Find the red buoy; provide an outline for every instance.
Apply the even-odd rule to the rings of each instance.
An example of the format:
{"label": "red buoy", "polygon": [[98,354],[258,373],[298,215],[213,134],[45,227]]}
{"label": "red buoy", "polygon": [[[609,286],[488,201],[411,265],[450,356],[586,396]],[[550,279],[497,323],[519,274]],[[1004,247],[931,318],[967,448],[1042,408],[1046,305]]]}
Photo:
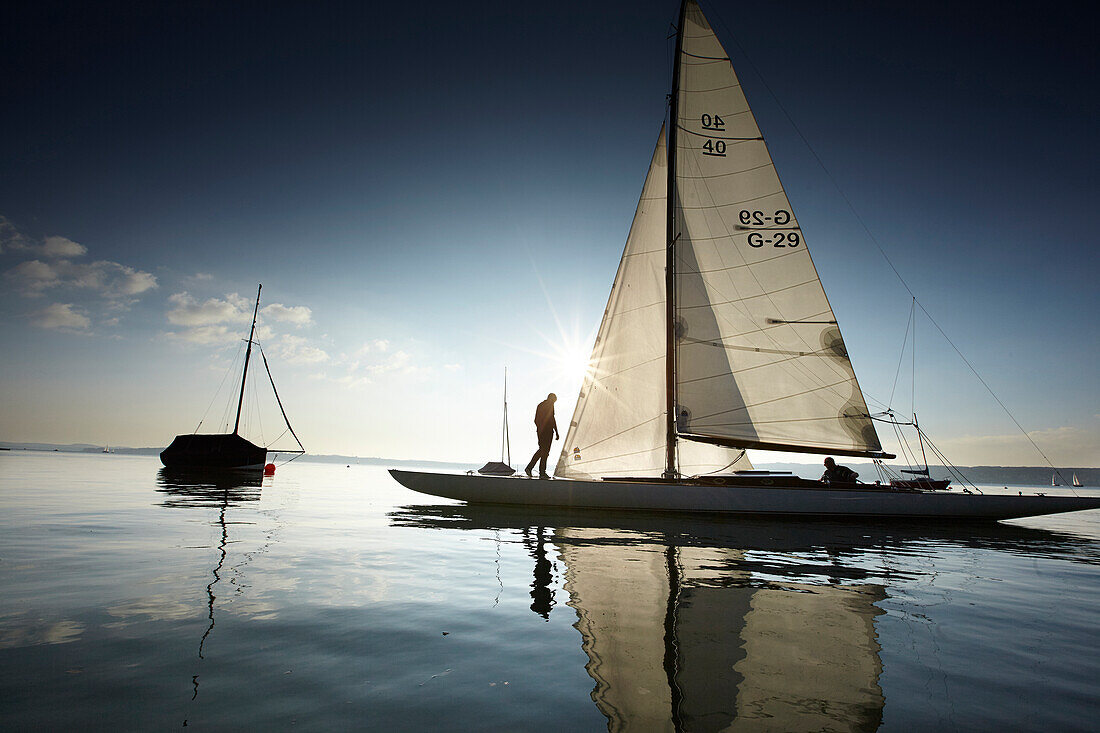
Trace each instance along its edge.
{"label": "red buoy", "polygon": [[276,467],[274,463],[267,463],[264,468],[264,476],[271,476],[275,474]]}

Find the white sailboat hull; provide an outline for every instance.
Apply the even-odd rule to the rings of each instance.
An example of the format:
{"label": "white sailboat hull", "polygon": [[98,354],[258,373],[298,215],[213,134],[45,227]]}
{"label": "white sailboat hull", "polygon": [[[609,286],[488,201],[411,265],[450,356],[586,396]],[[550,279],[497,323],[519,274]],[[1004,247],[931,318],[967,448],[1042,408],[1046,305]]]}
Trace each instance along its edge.
{"label": "white sailboat hull", "polygon": [[896,491],[886,487],[852,486],[811,488],[781,485],[779,478],[770,486],[722,486],[636,481],[535,480],[520,478],[390,470],[391,476],[404,486],[419,493],[477,504],[491,504],[602,509],[744,514],[799,515],[819,517],[929,517],[970,520],[997,520],[1100,508],[1100,497],[983,495],[946,492]]}

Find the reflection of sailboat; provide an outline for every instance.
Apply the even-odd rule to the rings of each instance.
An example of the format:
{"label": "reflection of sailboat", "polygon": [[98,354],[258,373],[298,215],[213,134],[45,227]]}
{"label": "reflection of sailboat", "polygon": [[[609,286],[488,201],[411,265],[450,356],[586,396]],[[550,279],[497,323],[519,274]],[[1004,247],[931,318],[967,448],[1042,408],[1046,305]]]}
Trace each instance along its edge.
{"label": "reflection of sailboat", "polygon": [[[564,586],[579,617],[577,624],[589,662],[586,668],[597,684],[591,696],[609,721],[609,730],[755,730],[769,718],[775,730],[875,730],[885,701],[877,681],[882,669],[873,620],[881,611],[874,605],[886,596],[879,584],[834,585],[791,583],[771,587],[755,585],[751,573],[736,568],[744,553],[737,548],[679,547],[649,536],[604,529],[581,530],[563,529],[555,536],[566,568]],[[829,674],[814,674],[815,669],[829,669]]]}
{"label": "reflection of sailboat", "polygon": [[[932,544],[1065,558],[1092,564],[1096,559],[1096,542],[1074,536],[1001,524],[973,524],[955,529],[936,523],[896,525],[817,522],[777,522],[759,517],[722,521],[689,516],[446,505],[404,507],[390,514],[393,525],[470,531],[511,530],[526,537],[534,527],[550,527],[547,544],[558,549],[568,606],[573,607],[593,686],[592,699],[614,730],[874,730],[881,721],[886,698],[879,684],[881,665],[875,622],[896,569],[881,564],[878,557],[916,553]],[[904,568],[906,580],[923,571],[918,564]],[[537,582],[539,564],[545,557],[535,552]],[[542,616],[550,607],[531,605]]]}
{"label": "reflection of sailboat", "polygon": [[[258,289],[256,302],[245,355],[233,432],[225,434],[191,434],[177,435],[173,441],[159,456],[166,467],[201,469],[246,469],[259,470],[264,468],[267,456],[267,448],[258,446],[243,437],[239,433],[247,377],[260,301],[261,284]],[[304,448],[291,427],[276,390],[275,397],[288,429],[301,450],[287,450],[279,452],[295,454],[304,453]],[[261,354],[270,379],[271,374],[261,348]],[[274,392],[273,378],[271,384]]]}
{"label": "reflection of sailboat", "polygon": [[893,459],[882,449],[835,318],[778,174],[727,54],[695,1],[683,0],[678,27],[667,132],[661,131],[593,351],[590,372],[580,393],[554,476],[572,481],[522,482],[489,476],[390,471],[397,481],[415,491],[469,502],[735,513],[960,517],[998,519],[1100,507],[1100,498],[1000,496],[927,491],[932,486],[823,485],[785,474],[752,471],[744,450],[753,449]]}
{"label": "reflection of sailboat", "polygon": [[507,393],[507,371],[505,367],[504,381],[503,418],[501,460],[497,462],[488,462],[481,468],[477,470],[479,474],[488,475],[509,476],[514,474],[515,470],[510,465],[510,442],[508,420]]}

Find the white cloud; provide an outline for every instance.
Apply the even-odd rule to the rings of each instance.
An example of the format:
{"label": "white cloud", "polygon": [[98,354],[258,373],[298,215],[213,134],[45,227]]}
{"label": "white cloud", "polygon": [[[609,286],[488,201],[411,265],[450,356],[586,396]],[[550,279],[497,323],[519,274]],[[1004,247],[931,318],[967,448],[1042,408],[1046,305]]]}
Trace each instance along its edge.
{"label": "white cloud", "polygon": [[281,359],[289,363],[302,364],[316,364],[329,361],[330,357],[328,353],[321,349],[307,343],[305,338],[288,335],[279,338],[279,354]]}
{"label": "white cloud", "polygon": [[25,238],[6,217],[0,216],[0,254],[6,249],[11,249],[15,250],[24,249],[29,244]]}
{"label": "white cloud", "polygon": [[252,314],[250,301],[236,293],[228,294],[225,299],[213,298],[200,302],[185,291],[169,296],[168,301],[174,307],[166,313],[168,321],[173,324],[190,327],[203,327],[215,324],[249,322]]}
{"label": "white cloud", "polygon": [[22,234],[5,218],[0,215],[0,246],[11,252],[24,252],[34,258],[19,263],[4,274],[24,296],[37,297],[52,289],[82,290],[109,301],[109,307],[126,307],[136,296],[157,288],[157,278],[152,274],[114,261],[100,260],[89,263],[72,261],[87,254],[88,250],[85,246],[65,237],[54,235],[48,236],[37,244]]}
{"label": "white cloud", "polygon": [[167,336],[198,344],[226,344],[238,337],[235,330],[231,331],[227,326],[218,324],[191,327],[178,332],[167,332]]}
{"label": "white cloud", "polygon": [[447,371],[456,371],[462,369],[462,364],[452,363],[454,364],[444,364],[443,369]]}
{"label": "white cloud", "polygon": [[58,285],[61,278],[52,266],[39,260],[31,260],[21,263],[6,273],[7,277],[21,284],[25,293],[37,295],[44,289]]}
{"label": "white cloud", "polygon": [[47,236],[40,247],[36,248],[39,253],[46,257],[55,258],[65,258],[80,257],[87,253],[87,248],[80,244],[64,237],[56,236]]}
{"label": "white cloud", "polygon": [[58,288],[84,289],[108,300],[125,300],[157,287],[157,279],[154,275],[112,261],[98,261],[91,263],[76,263],[62,258],[48,262],[37,259],[22,262],[5,273],[26,296],[41,296],[46,290]]}
{"label": "white cloud", "polygon": [[311,325],[312,321],[312,314],[311,309],[305,306],[288,306],[278,303],[272,303],[262,308],[260,312],[265,316],[271,318],[276,321],[289,323],[299,326]]}
{"label": "white cloud", "polygon": [[85,315],[75,310],[73,304],[54,303],[32,315],[32,323],[41,328],[68,331],[87,331],[90,326],[90,319]]}
{"label": "white cloud", "polygon": [[[255,301],[235,293],[226,294],[223,298],[213,297],[201,301],[185,290],[168,297],[169,308],[165,315],[169,323],[182,328],[165,333],[169,337],[200,344],[231,344],[246,336],[248,326],[251,322]],[[262,343],[277,343],[283,359],[296,363],[320,363],[329,359],[329,355],[322,350],[307,344],[305,339],[298,337],[280,336],[272,326],[261,322],[266,317],[269,321],[289,323],[298,327],[311,324],[311,311],[308,307],[273,304],[260,309],[260,322],[256,326],[255,338]]]}
{"label": "white cloud", "polygon": [[390,342],[385,339],[374,339],[363,344],[355,353],[354,357],[358,358],[377,353],[384,353],[388,351],[390,347]]}

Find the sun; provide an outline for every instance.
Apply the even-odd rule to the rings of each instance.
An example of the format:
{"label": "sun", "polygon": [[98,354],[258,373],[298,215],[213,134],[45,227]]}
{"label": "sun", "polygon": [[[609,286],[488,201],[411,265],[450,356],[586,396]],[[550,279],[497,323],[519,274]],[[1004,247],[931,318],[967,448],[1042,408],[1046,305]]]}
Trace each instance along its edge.
{"label": "sun", "polygon": [[561,377],[568,383],[583,383],[587,377],[591,375],[593,366],[589,348],[585,345],[565,345],[557,356]]}

